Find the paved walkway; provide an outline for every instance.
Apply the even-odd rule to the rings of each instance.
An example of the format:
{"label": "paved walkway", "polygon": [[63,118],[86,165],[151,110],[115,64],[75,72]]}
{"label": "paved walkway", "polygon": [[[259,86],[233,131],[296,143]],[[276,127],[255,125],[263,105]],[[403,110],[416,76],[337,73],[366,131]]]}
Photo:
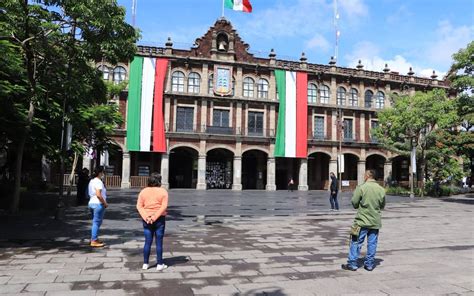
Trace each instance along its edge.
{"label": "paved walkway", "polygon": [[165,243],[165,258],[170,268],[163,272],[141,271],[143,238],[135,207],[136,191],[111,191],[110,206],[106,213],[101,237],[109,246],[100,250],[87,247],[90,221],[85,206],[68,209],[68,221],[59,222],[46,218],[0,218],[0,294],[25,295],[324,295],[332,294],[387,295],[474,295],[474,197],[463,197],[411,201],[401,197],[389,197],[381,231],[377,256],[378,265],[372,273],[363,269],[353,272],[340,270],[340,264],[346,261],[348,245],[347,234],[355,212],[348,205],[350,195],[344,194],[341,202],[343,210],[337,213],[327,211],[327,192],[291,193],[281,191],[274,193],[259,192],[189,191],[172,191]]}

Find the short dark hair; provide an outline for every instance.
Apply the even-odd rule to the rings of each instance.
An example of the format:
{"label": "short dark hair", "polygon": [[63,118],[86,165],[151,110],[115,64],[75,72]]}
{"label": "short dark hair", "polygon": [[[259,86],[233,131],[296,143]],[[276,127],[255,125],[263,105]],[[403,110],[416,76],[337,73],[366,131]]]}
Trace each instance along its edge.
{"label": "short dark hair", "polygon": [[375,170],[371,169],[367,170],[366,171],[366,175],[370,178],[375,179],[376,177],[376,175]]}
{"label": "short dark hair", "polygon": [[156,172],[153,172],[148,179],[148,187],[161,187],[162,184],[161,183],[162,178],[160,174]]}
{"label": "short dark hair", "polygon": [[105,171],[105,170],[104,166],[98,166],[94,169],[93,175],[94,179],[96,177],[101,173],[104,173]]}

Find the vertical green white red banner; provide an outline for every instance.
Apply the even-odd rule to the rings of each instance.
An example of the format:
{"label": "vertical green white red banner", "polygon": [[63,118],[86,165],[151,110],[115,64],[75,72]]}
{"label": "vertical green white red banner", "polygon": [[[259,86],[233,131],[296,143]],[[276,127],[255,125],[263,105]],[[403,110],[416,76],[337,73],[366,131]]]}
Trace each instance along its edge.
{"label": "vertical green white red banner", "polygon": [[274,157],[286,157],[307,158],[307,73],[301,72],[296,72],[281,70],[275,70],[275,76],[279,102],[279,110]]}
{"label": "vertical green white red banner", "polygon": [[[163,96],[164,84],[168,63],[168,59],[156,58],[147,58],[135,56],[131,63],[130,70],[129,89],[127,115],[127,139],[126,143],[128,151],[143,151],[166,152],[166,143],[164,127],[163,104]],[[150,141],[153,137],[153,142]]]}

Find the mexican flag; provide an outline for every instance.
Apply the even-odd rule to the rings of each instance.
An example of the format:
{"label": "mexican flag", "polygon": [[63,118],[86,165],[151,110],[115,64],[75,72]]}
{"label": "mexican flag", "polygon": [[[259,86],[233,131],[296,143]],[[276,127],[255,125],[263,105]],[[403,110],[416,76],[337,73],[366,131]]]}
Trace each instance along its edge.
{"label": "mexican flag", "polygon": [[[147,58],[135,56],[131,63],[130,70],[128,102],[127,119],[127,139],[126,143],[128,151],[143,151],[166,152],[166,145],[164,127],[163,104],[163,94],[164,84],[168,63],[168,59],[156,58]],[[153,136],[153,142],[150,141]]]}
{"label": "mexican flag", "polygon": [[275,76],[278,94],[279,104],[279,108],[277,130],[275,148],[275,157],[288,157],[307,158],[307,73],[301,72],[294,72],[282,70],[275,70]]}
{"label": "mexican flag", "polygon": [[248,12],[248,13],[252,12],[252,7],[249,0],[224,0],[225,2],[225,7],[231,9],[238,11]]}

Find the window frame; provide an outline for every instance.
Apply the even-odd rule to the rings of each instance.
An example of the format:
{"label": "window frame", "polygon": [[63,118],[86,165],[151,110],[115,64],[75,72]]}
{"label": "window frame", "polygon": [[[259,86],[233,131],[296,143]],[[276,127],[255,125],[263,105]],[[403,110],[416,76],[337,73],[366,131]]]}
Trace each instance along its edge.
{"label": "window frame", "polygon": [[[374,92],[371,90],[366,90],[364,94],[364,107],[367,108],[372,108],[373,102]],[[370,96],[367,95],[370,94]],[[368,99],[369,97],[369,101]]]}
{"label": "window frame", "polygon": [[[320,103],[323,104],[329,104],[330,100],[330,87],[324,84],[320,87],[320,97],[319,95]],[[324,102],[323,100],[324,98]]]}
{"label": "window frame", "polygon": [[[255,88],[255,80],[251,77],[245,77],[242,82],[243,84],[242,88],[243,92],[242,93],[243,97],[252,98],[254,98],[255,94],[254,90]],[[250,81],[252,82],[249,82]]]}
{"label": "window frame", "polygon": [[[264,123],[265,117],[265,112],[261,111],[248,111],[247,116],[247,134],[253,136],[263,136],[264,132],[264,127],[265,121]],[[253,117],[254,118],[255,126],[253,127],[250,126],[251,117]],[[261,116],[261,127],[258,126],[258,120],[260,114]]]}
{"label": "window frame", "polygon": [[385,94],[381,91],[377,91],[377,92],[375,96],[375,108],[378,109],[383,109],[385,106]]}
{"label": "window frame", "polygon": [[[307,93],[307,97],[308,103],[317,103],[318,99],[318,90],[319,92],[317,85],[314,83],[308,83]],[[313,90],[311,87],[311,86],[315,88]],[[312,98],[311,100],[309,99]]]}
{"label": "window frame", "polygon": [[336,97],[336,104],[341,106],[345,106],[346,104],[346,89],[344,87],[340,86],[337,88]]}
{"label": "window frame", "polygon": [[201,77],[198,72],[190,72],[187,79],[187,92],[190,93],[198,94],[200,93],[200,89]]}
{"label": "window frame", "polygon": [[264,99],[268,99],[269,87],[269,83],[267,79],[263,78],[259,78],[257,84],[257,98]]}
{"label": "window frame", "polygon": [[[326,123],[326,119],[325,116],[321,115],[316,115],[314,116],[313,133],[313,138],[318,139],[325,139],[326,132],[325,127]],[[318,119],[322,119],[322,133],[317,133],[318,129],[317,128]]]}
{"label": "window frame", "polygon": [[[172,92],[184,92],[184,84],[186,76],[185,76],[184,72],[180,71],[181,70],[177,70],[173,72],[171,78],[171,88]],[[183,75],[181,76],[177,76],[181,74]]]}
{"label": "window frame", "polygon": [[[359,95],[358,97],[359,91],[355,88],[351,88],[349,94],[349,106],[357,107],[358,105]],[[355,93],[355,97],[354,95]]]}
{"label": "window frame", "polygon": [[[113,72],[112,79],[115,84],[118,84],[126,80],[127,74],[127,70],[122,66],[116,66],[113,70]],[[116,80],[116,74],[117,74],[121,76],[119,80]],[[123,78],[122,76],[123,74]]]}

